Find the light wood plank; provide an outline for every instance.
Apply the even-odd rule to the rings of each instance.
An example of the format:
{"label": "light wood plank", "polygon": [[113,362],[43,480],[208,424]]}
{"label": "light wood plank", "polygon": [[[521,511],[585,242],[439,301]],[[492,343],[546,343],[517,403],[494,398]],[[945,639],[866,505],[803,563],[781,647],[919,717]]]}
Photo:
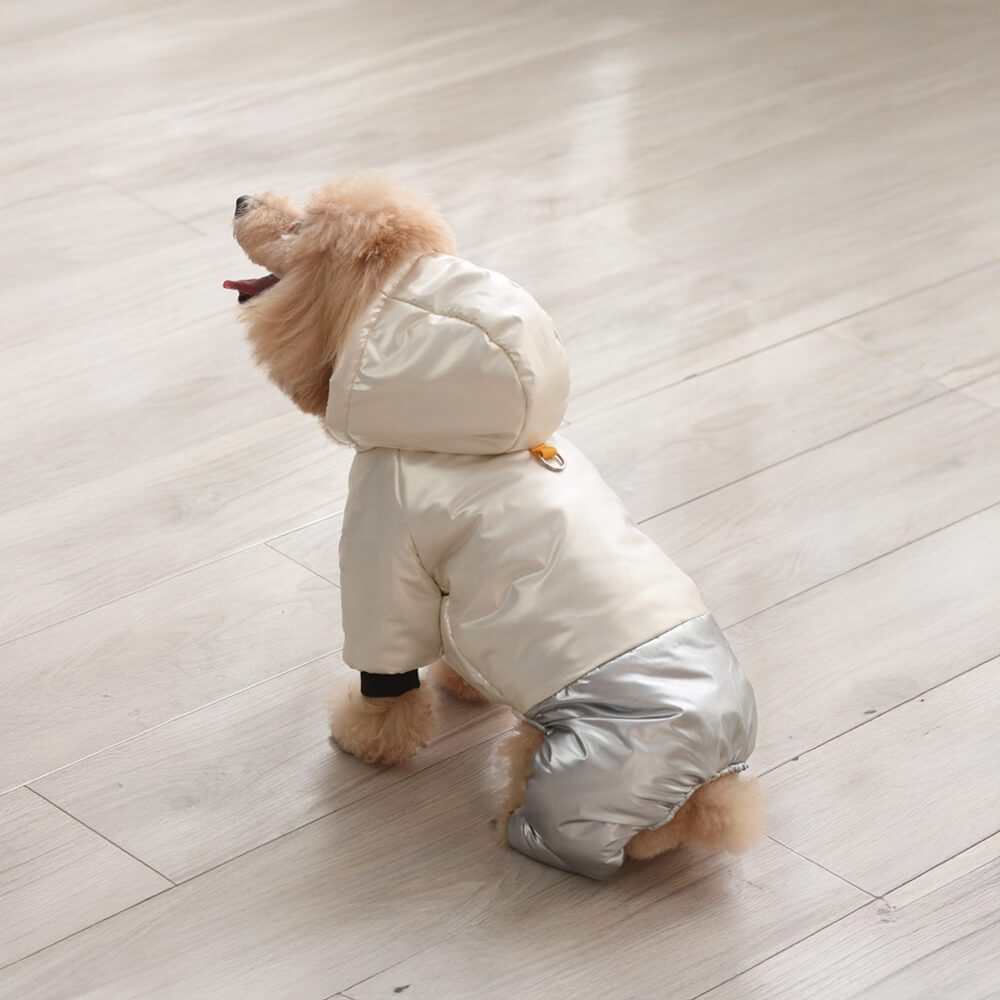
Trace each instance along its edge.
{"label": "light wood plank", "polygon": [[[228,435],[290,414],[290,404],[251,365],[240,331],[226,319],[214,318],[171,331],[157,330],[157,335],[136,344],[133,336],[96,336],[68,345],[60,345],[58,363],[43,360],[36,344],[7,359],[17,380],[0,403],[0,419],[11,432],[0,441],[0,458],[5,470],[0,508],[13,508],[120,472],[126,468],[197,447],[210,435]],[[56,403],[61,391],[72,393],[73,431],[68,430],[66,408]],[[312,428],[303,420],[302,434],[310,437]],[[28,461],[31,455],[45,455],[45,462]]]}
{"label": "light wood plank", "polygon": [[[995,992],[995,834],[944,860],[982,831],[958,806],[927,872],[850,917],[864,896],[774,843],[734,863],[677,855],[593,887],[492,848],[487,746],[466,752],[501,716],[470,711],[399,780],[341,757],[327,746],[320,702],[322,662],[274,675],[340,643],[322,604],[337,591],[288,560],[337,580],[332,558],[348,460],[250,367],[231,296],[218,285],[249,267],[229,234],[233,197],[265,186],[301,195],[350,165],[374,166],[437,195],[465,253],[523,283],[555,317],[574,365],[570,416],[585,448],[644,516],[682,502],[659,541],[695,576],[724,624],[753,613],[729,631],[761,698],[760,768],[844,746],[844,770],[901,768],[898,744],[873,739],[898,713],[893,707],[997,654],[998,393],[995,333],[1000,18],[987,0],[831,4],[808,0],[528,4],[527,0],[335,3],[53,1],[9,6],[0,39],[0,210],[9,238],[0,249],[0,644],[5,682],[0,759],[21,765],[112,748],[51,779],[75,810],[190,875],[273,836],[269,844],[86,930],[84,908],[74,936],[5,970],[3,996],[361,997],[369,976],[384,996],[506,995],[656,997],[672,989],[684,1000],[736,974],[727,996],[988,996]],[[130,878],[112,865],[90,895],[129,904]],[[274,539],[272,551],[232,581],[232,553]],[[892,844],[899,815],[873,811],[866,839]],[[776,822],[799,822],[810,789],[775,804]],[[955,394],[886,420],[893,410],[917,403],[928,379]],[[41,882],[20,898],[40,914],[51,896]],[[843,843],[857,840],[846,789]],[[53,809],[53,840],[74,823]],[[231,568],[210,579],[203,567],[222,557]],[[60,934],[58,904],[41,932]]]}
{"label": "light wood plank", "polygon": [[52,801],[176,881],[184,880],[363,798],[383,794],[400,781],[419,782],[421,772],[508,729],[514,720],[510,712],[500,706],[472,705],[441,697],[439,730],[432,744],[404,766],[389,768],[371,767],[338,750],[329,740],[325,704],[334,678],[353,674],[335,655],[310,663],[42,779],[33,785]]}
{"label": "light wood plank", "polygon": [[[856,146],[842,138],[839,128],[645,192],[599,210],[602,223],[652,245],[663,260],[617,288],[615,295],[555,315],[564,335],[586,331],[581,348],[606,357],[598,382],[577,382],[576,391],[594,408],[651,389],[809,329],[820,327],[994,259],[991,234],[1000,218],[1000,199],[983,206],[983,215],[968,219],[959,211],[995,171],[1000,149],[975,147],[975,166],[966,136],[988,130],[986,122],[959,115],[951,120],[957,132],[951,145],[920,113],[905,126],[883,108],[843,126],[854,135],[865,131],[866,139]],[[915,148],[927,148],[926,168],[917,179],[901,160]],[[956,250],[944,273],[934,251],[941,238]],[[966,108],[973,88],[942,101]],[[904,146],[894,145],[898,127],[914,130]],[[791,191],[774,183],[777,176],[796,179]],[[913,198],[920,200],[922,212],[912,213]]]}
{"label": "light wood plank", "polygon": [[860,353],[841,351],[827,335],[818,333],[792,341],[707,374],[574,422],[566,433],[593,460],[637,520],[643,520],[938,394],[932,382],[918,381],[874,363]]}
{"label": "light wood plank", "polygon": [[1000,938],[995,931],[1000,912],[1000,861],[995,860],[968,875],[898,908],[878,900],[788,951],[704,995],[704,1000],[795,1000],[805,997],[821,1000],[897,1000],[901,998],[961,998],[965,1000],[992,1000],[997,994],[997,971],[1000,966]]}
{"label": "light wood plank", "polygon": [[[661,1000],[690,997],[850,911],[868,898],[819,868],[770,843],[737,860],[680,855],[635,868],[615,880],[598,887],[577,879],[540,894],[517,914],[505,905],[477,926],[439,942],[369,980],[346,989],[355,1000],[381,1000],[402,984],[410,985],[404,995],[419,1000],[463,1000],[469,996],[490,1000],[515,996],[527,1000],[575,996],[656,997]],[[718,929],[725,928],[722,947]]]}
{"label": "light wood plank", "polygon": [[0,972],[0,994],[16,996],[46,995],[46,1000],[94,995],[142,996],[146,1000],[203,995],[223,1000],[259,996],[274,1000],[328,996],[500,910],[517,922],[534,896],[569,877],[495,845],[489,821],[498,794],[486,766],[491,749],[487,744],[311,824]]}
{"label": "light wood plank", "polygon": [[[766,33],[761,22],[729,21],[728,32],[715,31],[710,10],[681,25],[673,17],[660,24],[647,6],[642,12],[567,16],[552,6],[536,25],[534,9],[520,9],[517,73],[503,63],[503,20],[493,37],[501,52],[477,52],[467,61],[458,46],[437,57],[433,71],[405,81],[390,70],[400,89],[357,88],[350,96],[382,126],[352,135],[349,149],[329,109],[340,108],[341,78],[317,72],[306,91],[284,94],[261,104],[267,117],[288,123],[289,140],[301,151],[294,164],[278,160],[284,179],[295,191],[314,182],[315,174],[341,158],[384,165],[441,194],[463,243],[515,232],[711,167],[807,136],[814,145],[819,113],[824,126],[868,112],[867,88],[894,88],[898,101],[864,132],[891,129],[916,147],[926,135],[909,135],[923,123],[923,112],[907,111],[907,99],[937,97],[940,89],[967,87],[990,69],[986,64],[957,59],[958,44],[932,35],[926,22],[915,32],[920,48],[908,49],[897,40],[859,73],[848,69],[851,59],[873,55],[874,35],[840,33],[841,46],[810,93],[811,105],[772,101],[773,87],[800,83],[794,61],[805,43],[853,16],[807,9],[799,17],[789,12]],[[207,186],[234,169],[207,126],[197,122],[205,185],[183,189],[175,179],[157,195],[172,206],[206,197]],[[913,86],[916,65],[926,74],[932,64],[941,72],[924,90]],[[228,116],[235,130],[253,129],[256,124],[240,107]],[[150,154],[137,173],[146,179],[163,170]],[[764,37],[775,55],[764,69],[759,54]],[[547,52],[534,47],[553,34],[562,43]],[[560,81],[557,104],[544,85],[554,77]],[[986,19],[981,29],[990,38],[997,28]],[[968,95],[956,101],[966,121]],[[192,218],[187,207],[174,209],[181,217]],[[130,158],[122,155],[120,170],[128,169]],[[482,198],[484,185],[495,197]],[[930,147],[926,159],[941,155]],[[656,78],[656,87],[638,84]],[[863,147],[873,159],[872,142]],[[218,204],[232,192],[217,194]]]}
{"label": "light wood plank", "polygon": [[996,502],[1000,468],[1000,414],[955,393],[937,399],[762,472],[645,523],[643,527],[699,585],[709,607],[725,627]]}
{"label": "light wood plank", "polygon": [[[780,842],[814,860],[875,895],[884,894],[996,832],[1000,815],[1000,784],[990,766],[1000,746],[995,720],[1000,709],[1000,658],[971,671],[784,766],[764,778],[773,811],[770,833]],[[877,752],[888,745],[896,751],[891,757]],[[891,831],[891,836],[871,836],[872,830]]]}
{"label": "light wood plank", "polygon": [[[179,332],[177,352],[180,356],[190,350],[183,332],[188,325],[217,318],[216,330],[206,329],[204,336],[231,338],[236,344],[243,335],[236,322],[236,305],[232,294],[221,287],[225,277],[246,271],[246,260],[224,229],[215,241],[190,231],[184,240],[162,246],[152,240],[146,248],[112,264],[82,262],[58,276],[59,295],[50,294],[45,282],[0,287],[0,308],[9,324],[0,343],[0,354],[11,389],[25,399],[32,392],[35,406],[47,405],[46,419],[57,415],[56,405],[80,404],[80,379],[93,391],[106,394],[116,386],[117,363],[124,359],[133,364],[151,342],[172,340]],[[152,354],[147,378],[155,377],[154,364],[161,356]],[[73,417],[73,410],[61,414],[65,422]],[[167,362],[168,367],[184,360],[180,357]],[[94,375],[99,369],[104,377],[99,383]]]}
{"label": "light wood plank", "polygon": [[752,763],[757,771],[767,770],[880,715],[1000,653],[1000,633],[992,626],[1000,584],[1000,565],[993,540],[1000,538],[1000,507],[994,507],[833,580],[728,629],[727,635],[754,684],[761,722]]}
{"label": "light wood plank", "polygon": [[25,782],[228,694],[338,648],[342,643],[339,590],[266,547],[259,547],[174,579],[0,648],[4,664],[4,696],[0,710],[0,727],[6,743],[0,768],[0,789]]}
{"label": "light wood plank", "polygon": [[60,280],[63,274],[82,265],[108,267],[120,264],[152,244],[170,246],[190,241],[191,229],[143,203],[104,184],[91,184],[76,189],[69,198],[64,192],[37,197],[0,209],[0,228],[18,233],[16,254],[4,255],[5,285],[7,289],[46,285]]}
{"label": "light wood plank", "polygon": [[873,312],[833,325],[832,333],[906,369],[951,387],[958,387],[987,375],[1000,373],[1000,329],[995,321],[1000,309],[1000,263],[994,263],[953,280],[932,287]]}
{"label": "light wood plank", "polygon": [[896,910],[909,905],[994,862],[1000,858],[1000,831],[946,861],[915,879],[886,894],[883,900]]}
{"label": "light wood plank", "polygon": [[19,789],[0,796],[0,909],[4,915],[0,925],[0,966],[10,964],[67,936],[170,887],[171,882],[105,840],[27,789]]}
{"label": "light wood plank", "polygon": [[0,514],[0,561],[7,569],[0,585],[0,638],[13,638],[45,627],[150,586],[168,577],[344,508],[349,451],[332,447],[314,422],[290,410],[281,416],[204,442]]}
{"label": "light wood plank", "polygon": [[[84,113],[81,127],[56,130],[51,121],[27,125],[19,150],[26,162],[48,155],[81,157],[95,175],[142,194],[179,218],[189,219],[229,206],[236,195],[261,184],[296,189],[329,175],[331,163],[372,165],[401,157],[441,160],[453,147],[493,138],[504,128],[541,127],[566,106],[555,91],[545,94],[539,83],[554,71],[575,73],[617,34],[636,29],[634,24],[611,15],[594,19],[566,18],[536,5],[517,3],[496,11],[495,23],[472,13],[455,0],[440,5],[428,24],[426,10],[402,13],[388,0],[361,7],[312,8],[279,17],[261,5],[223,12],[187,6],[152,32],[147,17],[138,19],[124,37],[136,36],[137,48],[157,45],[162,61],[182,75],[196,52],[217,68],[195,82],[180,82],[167,107],[150,109],[156,141],[141,141],[121,121],[137,103],[146,108],[142,95],[117,95],[106,120]],[[310,33],[324,35],[324,49],[305,67],[298,56],[299,40]],[[256,32],[264,49],[232,45],[235,21]],[[261,116],[281,125],[282,140],[278,147],[259,130]],[[243,157],[235,157],[219,123],[243,138]],[[102,36],[84,28],[79,43],[96,55]],[[97,156],[85,144],[96,135],[105,143]],[[379,45],[372,46],[372,23],[380,25]],[[296,41],[282,51],[279,39],[292,35]],[[53,65],[50,76],[57,80],[66,70]],[[44,82],[45,52],[36,71]],[[265,58],[271,71],[261,74],[261,58]],[[218,60],[220,49],[231,53],[233,58]],[[300,152],[293,158],[285,154],[294,145]],[[508,40],[514,31],[520,40],[515,47]],[[366,120],[378,125],[358,127]]]}

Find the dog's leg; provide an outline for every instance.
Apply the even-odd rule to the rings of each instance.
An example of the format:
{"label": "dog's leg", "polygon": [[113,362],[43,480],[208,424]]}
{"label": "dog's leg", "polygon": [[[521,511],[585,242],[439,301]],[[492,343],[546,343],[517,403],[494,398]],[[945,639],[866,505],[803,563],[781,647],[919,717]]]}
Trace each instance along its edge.
{"label": "dog's leg", "polygon": [[496,832],[498,844],[506,845],[506,829],[508,816],[521,805],[533,758],[544,740],[544,735],[540,730],[526,722],[520,721],[516,728],[507,733],[496,752],[496,760],[504,774],[506,781],[500,812],[497,818]]}
{"label": "dog's leg", "polygon": [[447,691],[460,700],[475,703],[482,703],[489,702],[487,698],[452,669],[442,657],[428,668],[428,678],[438,687]]}
{"label": "dog's leg", "polygon": [[712,852],[744,853],[764,836],[765,810],[762,791],[756,779],[744,779],[736,774],[728,774],[698,789],[681,808],[670,822],[660,829],[643,831],[633,837],[625,849],[627,856],[638,859],[648,859],[684,844]]}
{"label": "dog's leg", "polygon": [[350,677],[336,687],[328,703],[332,738],[342,749],[366,762],[393,765],[405,762],[430,741],[436,727],[436,696],[430,687],[417,687],[394,696],[367,696],[362,693],[357,677]]}

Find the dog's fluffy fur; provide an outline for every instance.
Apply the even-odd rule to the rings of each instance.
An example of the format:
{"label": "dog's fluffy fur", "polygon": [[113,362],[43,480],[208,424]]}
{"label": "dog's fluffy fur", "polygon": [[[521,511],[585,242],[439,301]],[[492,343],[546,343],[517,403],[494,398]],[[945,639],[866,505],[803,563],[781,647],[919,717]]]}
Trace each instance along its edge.
{"label": "dog's fluffy fur", "polygon": [[[249,300],[244,312],[255,357],[273,380],[304,412],[324,416],[330,377],[345,336],[394,270],[410,259],[429,253],[455,253],[454,239],[448,226],[427,200],[371,174],[355,174],[316,191],[303,211],[281,196],[268,193],[255,197],[234,222],[235,236],[249,257],[281,279],[264,293]],[[625,850],[631,858],[646,859],[685,843],[711,851],[743,852],[763,836],[764,812],[758,783],[730,774],[698,789],[665,827],[636,834]],[[349,689],[338,690],[330,706],[331,733],[342,748],[367,762],[398,765],[430,741],[436,723],[433,691],[423,686],[395,698],[363,698],[353,678]],[[506,773],[506,787],[497,824],[498,839],[504,843],[507,816],[521,804],[532,761],[544,737],[536,728],[523,721],[503,740],[497,755]],[[430,671],[434,683],[466,701],[483,701],[481,694],[440,660]]]}
{"label": "dog's fluffy fur", "polygon": [[328,702],[331,732],[341,748],[367,763],[393,765],[400,764],[411,758],[417,749],[427,746],[434,734],[437,723],[436,697],[432,687],[422,686],[395,697],[364,697],[361,693],[356,678],[345,678],[343,685],[335,687]]}
{"label": "dog's fluffy fur", "polygon": [[395,269],[406,260],[430,253],[455,253],[454,237],[446,224],[426,199],[367,174],[355,174],[316,191],[303,213],[284,197],[267,193],[254,198],[251,209],[234,220],[236,238],[250,258],[282,279],[258,299],[252,299],[246,311],[254,357],[272,379],[304,412],[322,416],[326,407],[329,381],[338,351],[347,332]]}

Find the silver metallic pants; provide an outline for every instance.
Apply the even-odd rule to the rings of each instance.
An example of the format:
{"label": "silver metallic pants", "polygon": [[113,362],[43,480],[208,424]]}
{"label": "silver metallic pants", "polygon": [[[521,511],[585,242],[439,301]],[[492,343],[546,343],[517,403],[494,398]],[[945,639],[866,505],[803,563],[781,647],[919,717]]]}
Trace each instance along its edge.
{"label": "silver metallic pants", "polygon": [[541,862],[596,879],[608,878],[623,864],[625,844],[639,831],[664,826],[698,787],[726,773],[743,770],[756,740],[756,708],[752,689],[715,620],[707,614],[687,622],[598,667],[532,709],[525,717],[545,732],[545,740],[534,758],[522,805],[508,818],[507,835],[511,847]]}

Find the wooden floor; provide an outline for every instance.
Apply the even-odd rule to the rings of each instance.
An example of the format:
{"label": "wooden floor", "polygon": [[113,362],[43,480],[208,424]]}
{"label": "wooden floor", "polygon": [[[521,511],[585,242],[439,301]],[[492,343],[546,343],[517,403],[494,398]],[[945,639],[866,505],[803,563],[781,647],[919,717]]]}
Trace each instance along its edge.
{"label": "wooden floor", "polygon": [[[1000,989],[1000,395],[1000,7],[992,0],[636,0],[532,3],[525,0],[54,1],[5,5],[0,36],[0,427],[0,996],[17,999],[489,1000],[493,998],[986,1000]],[[524,283],[555,317],[570,352],[575,382],[567,433],[588,452],[654,538],[696,579],[755,682],[761,715],[756,767],[771,800],[770,838],[738,860],[680,852],[598,884],[546,868],[493,846],[491,749],[512,721],[506,710],[447,704],[441,737],[406,768],[372,770],[328,744],[322,696],[342,665],[336,549],[350,459],[252,369],[223,279],[253,274],[228,234],[234,197],[268,187],[299,194],[355,165],[374,166],[436,193],[465,254]]]}

